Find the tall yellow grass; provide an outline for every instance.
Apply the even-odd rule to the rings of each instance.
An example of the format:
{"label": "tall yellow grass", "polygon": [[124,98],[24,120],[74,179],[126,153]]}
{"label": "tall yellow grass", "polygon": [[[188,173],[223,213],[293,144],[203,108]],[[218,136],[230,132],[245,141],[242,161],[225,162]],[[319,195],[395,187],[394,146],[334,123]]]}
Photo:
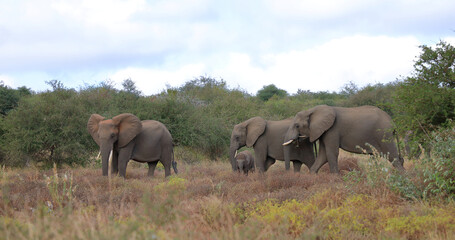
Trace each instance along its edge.
{"label": "tall yellow grass", "polygon": [[91,168],[38,170],[34,169],[19,170],[2,168],[0,172],[1,185],[0,218],[0,239],[284,239],[288,238],[311,239],[449,239],[455,236],[455,203],[409,201],[382,185],[372,188],[367,179],[350,173],[365,171],[357,156],[343,153],[340,158],[341,175],[330,174],[327,167],[323,167],[318,175],[312,175],[304,168],[300,174],[285,171],[283,162],[278,162],[265,174],[254,173],[247,176],[232,172],[228,162],[204,162],[189,164],[179,161],[180,174],[165,179],[162,169],[157,169],[156,178],[148,178],[146,168],[129,166],[126,180],[115,176],[110,181],[101,175],[101,170]]}

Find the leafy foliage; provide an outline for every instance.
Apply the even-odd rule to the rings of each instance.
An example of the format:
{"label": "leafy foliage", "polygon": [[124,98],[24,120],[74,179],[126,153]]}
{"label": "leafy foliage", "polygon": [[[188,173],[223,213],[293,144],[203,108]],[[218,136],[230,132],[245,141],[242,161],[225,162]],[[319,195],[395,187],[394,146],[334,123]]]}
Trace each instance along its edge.
{"label": "leafy foliage", "polygon": [[267,101],[274,96],[277,96],[279,99],[288,95],[286,91],[282,89],[277,88],[274,84],[270,84],[270,85],[265,86],[260,90],[257,93],[257,97],[263,101]]}
{"label": "leafy foliage", "polygon": [[32,94],[31,90],[25,87],[21,87],[17,89],[12,89],[4,84],[1,80],[0,83],[0,115],[6,116],[8,112],[16,107],[17,107],[19,100],[23,97],[28,96]]}
{"label": "leafy foliage", "polygon": [[368,85],[361,89],[354,92],[354,94],[349,94],[345,105],[350,107],[354,107],[366,105],[376,106],[380,108],[386,112],[393,117],[392,103],[393,105],[393,95],[395,91],[397,83],[393,83],[385,84],[378,83],[374,85]]}
{"label": "leafy foliage", "polygon": [[6,151],[9,156],[6,162],[16,165],[24,165],[32,161],[43,162],[50,167],[54,161],[59,164],[65,162],[69,164],[75,163],[80,164],[87,162],[89,158],[87,146],[89,146],[90,142],[85,129],[86,122],[89,116],[81,104],[76,91],[72,89],[66,89],[60,86],[53,91],[49,91],[24,99],[14,111],[10,112],[4,122],[4,126],[6,130],[5,137],[8,141],[5,144]]}
{"label": "leafy foliage", "polygon": [[426,197],[437,196],[447,198],[454,200],[455,198],[455,128],[447,129],[437,133],[433,133],[434,142],[432,144],[432,152],[431,157],[427,157],[422,160],[423,164],[422,171],[424,180],[426,184],[425,190],[424,192]]}
{"label": "leafy foliage", "polygon": [[394,101],[394,109],[396,118],[396,122],[403,131],[412,130],[424,145],[430,141],[428,133],[435,130],[439,127],[446,127],[449,121],[455,119],[455,48],[444,41],[440,41],[435,47],[421,46],[421,54],[415,63],[413,76],[406,77],[396,90]]}

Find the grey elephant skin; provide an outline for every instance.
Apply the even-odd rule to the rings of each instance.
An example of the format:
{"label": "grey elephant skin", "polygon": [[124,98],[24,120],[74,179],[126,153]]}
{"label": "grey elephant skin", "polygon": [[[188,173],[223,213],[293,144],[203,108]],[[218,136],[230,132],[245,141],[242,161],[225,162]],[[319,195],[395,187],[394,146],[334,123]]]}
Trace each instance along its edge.
{"label": "grey elephant skin", "polygon": [[255,163],[256,169],[260,172],[265,172],[277,160],[285,161],[284,160],[285,151],[288,157],[294,164],[294,170],[299,172],[303,162],[309,169],[315,161],[313,153],[313,149],[309,141],[302,141],[298,142],[298,145],[284,146],[282,145],[285,135],[288,130],[289,126],[293,122],[293,118],[277,121],[267,121],[260,117],[254,117],[234,126],[231,137],[230,144],[230,159],[233,171],[237,170],[236,162],[234,158],[235,152],[243,146],[252,147],[254,148],[255,156]]}
{"label": "grey elephant skin", "polygon": [[242,151],[235,156],[236,163],[237,165],[237,169],[239,172],[243,172],[244,174],[248,175],[248,172],[252,172],[256,169],[255,168],[254,158],[251,152],[247,151]]}
{"label": "grey elephant skin", "polygon": [[[332,107],[324,105],[320,105],[310,109],[297,113],[286,134],[284,145],[290,145],[295,141],[299,139],[307,139],[311,142],[319,141],[319,151],[318,156],[314,164],[310,167],[310,172],[317,173],[322,165],[328,161],[331,173],[339,173],[338,162],[339,148],[354,153],[363,153],[372,154],[373,150],[370,146],[374,147],[379,153],[387,155],[388,159],[397,169],[404,170],[403,161],[393,140],[393,124],[390,116],[379,108],[371,106],[365,106],[352,108]],[[288,171],[290,163],[287,160],[285,166]]]}
{"label": "grey elephant skin", "polygon": [[140,162],[147,162],[149,166],[148,175],[152,176],[159,160],[164,166],[166,178],[171,174],[171,164],[174,169],[174,173],[178,173],[175,160],[174,162],[172,137],[165,125],[157,121],[151,120],[140,121],[134,114],[124,113],[110,119],[105,120],[105,118],[97,114],[92,114],[87,124],[87,128],[92,137],[99,146],[102,158],[102,172],[104,176],[108,176],[108,163],[109,157],[112,151],[112,173],[125,177],[127,165],[130,159]]}

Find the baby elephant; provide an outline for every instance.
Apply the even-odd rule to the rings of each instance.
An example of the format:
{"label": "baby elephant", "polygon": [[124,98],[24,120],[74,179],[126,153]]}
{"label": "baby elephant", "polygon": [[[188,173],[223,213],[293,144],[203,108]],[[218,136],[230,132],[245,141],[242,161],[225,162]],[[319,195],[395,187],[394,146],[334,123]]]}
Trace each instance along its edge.
{"label": "baby elephant", "polygon": [[243,151],[239,153],[235,156],[236,163],[237,165],[237,169],[239,172],[243,171],[247,176],[249,171],[253,172],[255,170],[254,159],[254,158],[251,152],[247,151]]}

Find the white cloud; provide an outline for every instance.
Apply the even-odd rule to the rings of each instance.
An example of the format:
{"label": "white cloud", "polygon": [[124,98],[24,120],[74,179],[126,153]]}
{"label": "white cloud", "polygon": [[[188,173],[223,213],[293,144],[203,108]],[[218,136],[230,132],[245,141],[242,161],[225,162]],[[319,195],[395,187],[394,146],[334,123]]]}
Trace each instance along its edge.
{"label": "white cloud", "polygon": [[[276,15],[285,18],[292,18],[307,19],[318,20],[330,18],[334,18],[346,15],[357,10],[361,8],[365,5],[365,1],[359,0],[347,0],[343,1],[323,0],[314,1],[310,0],[287,0],[277,1],[272,0],[266,1],[271,11]],[[369,3],[371,4],[371,0]]]}
{"label": "white cloud", "polygon": [[407,75],[412,69],[414,57],[418,54],[418,47],[419,43],[416,38],[408,37],[400,38],[355,36],[333,40],[311,49],[303,50],[297,50],[276,54],[264,55],[262,59],[265,67],[257,67],[246,54],[236,54],[232,56],[222,75],[228,80],[234,81],[251,93],[256,93],[263,85],[274,84],[294,94],[298,89],[317,91],[338,91],[345,84],[351,81],[360,85],[391,82],[395,80],[401,75]]}
{"label": "white cloud", "polygon": [[455,47],[455,37],[446,37],[444,38],[443,39],[443,40]]}
{"label": "white cloud", "polygon": [[13,78],[9,77],[11,76],[4,75],[0,75],[0,82],[2,82],[7,86],[12,87],[10,88],[15,88],[18,86],[15,86]]}
{"label": "white cloud", "polygon": [[128,22],[129,18],[135,13],[146,7],[146,2],[143,0],[130,0],[126,1],[114,0],[99,0],[95,1],[91,0],[75,1],[70,1],[67,0],[63,1],[56,1],[50,6],[60,15],[64,18],[69,18],[92,27],[95,26],[100,26],[112,30],[118,29],[122,25]]}
{"label": "white cloud", "polygon": [[144,0],[57,0],[29,1],[19,0],[3,2],[0,12],[0,74],[14,80],[17,86],[40,86],[33,89],[47,88],[44,82],[55,78],[70,86],[85,81],[93,83],[110,78],[119,83],[130,76],[146,95],[164,90],[166,82],[173,86],[178,86],[195,77],[206,75],[224,79],[232,87],[239,86],[254,94],[264,85],[273,83],[293,94],[299,88],[315,91],[324,90],[337,90],[349,80],[361,85],[369,83],[392,81],[400,75],[407,75],[418,53],[417,46],[421,44],[432,44],[438,42],[439,38],[452,40],[443,36],[454,35],[450,25],[454,19],[452,11],[455,1],[443,0],[435,2],[427,0],[371,1],[352,0],[342,1],[319,0],[248,1],[172,0],[149,1]]}
{"label": "white cloud", "polygon": [[118,88],[121,88],[121,83],[126,79],[131,78],[135,82],[137,87],[146,95],[156,94],[166,89],[168,84],[172,87],[176,87],[180,86],[187,81],[200,76],[203,74],[205,68],[205,64],[187,64],[175,69],[165,69],[141,68],[131,67],[120,70],[108,75],[107,78],[111,80],[116,84]]}

